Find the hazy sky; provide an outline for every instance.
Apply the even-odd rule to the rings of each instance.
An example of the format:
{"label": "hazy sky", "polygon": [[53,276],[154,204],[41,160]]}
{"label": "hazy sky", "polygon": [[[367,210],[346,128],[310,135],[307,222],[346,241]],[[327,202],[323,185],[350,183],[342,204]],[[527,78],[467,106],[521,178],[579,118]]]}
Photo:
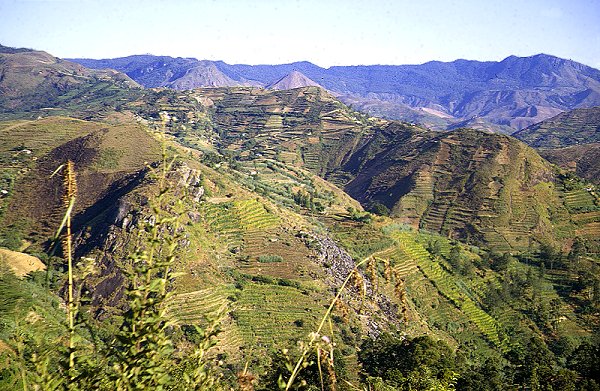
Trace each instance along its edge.
{"label": "hazy sky", "polygon": [[164,0],[0,0],[0,44],[44,50],[58,57],[110,58],[145,53],[225,61],[229,63],[268,64],[307,60],[322,66],[368,64],[415,64],[432,60],[451,61],[460,58],[478,60],[499,60],[510,55],[525,56],[544,53],[572,59],[600,69],[600,0],[467,0],[463,1],[403,0],[301,0],[297,1],[235,0]]}

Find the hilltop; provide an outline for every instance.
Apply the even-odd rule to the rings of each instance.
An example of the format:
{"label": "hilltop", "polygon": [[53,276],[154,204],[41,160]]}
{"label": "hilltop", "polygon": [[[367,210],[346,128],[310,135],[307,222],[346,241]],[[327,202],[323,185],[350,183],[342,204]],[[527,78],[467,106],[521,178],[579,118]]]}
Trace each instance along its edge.
{"label": "hilltop", "polygon": [[293,71],[274,83],[266,86],[265,88],[269,89],[280,90],[285,90],[297,88],[304,87],[314,86],[323,88],[319,84],[305,76],[301,72],[297,71]]}
{"label": "hilltop", "polygon": [[22,111],[47,107],[51,107],[59,101],[59,96],[67,91],[77,89],[82,91],[99,81],[107,82],[114,86],[129,88],[139,87],[139,85],[127,76],[113,70],[91,70],[75,63],[56,58],[45,52],[29,50],[1,50],[0,55],[0,97],[0,112]]}
{"label": "hilltop", "polygon": [[590,107],[577,109],[560,114],[514,133],[513,136],[536,148],[558,148],[584,144],[600,142],[600,107]]}

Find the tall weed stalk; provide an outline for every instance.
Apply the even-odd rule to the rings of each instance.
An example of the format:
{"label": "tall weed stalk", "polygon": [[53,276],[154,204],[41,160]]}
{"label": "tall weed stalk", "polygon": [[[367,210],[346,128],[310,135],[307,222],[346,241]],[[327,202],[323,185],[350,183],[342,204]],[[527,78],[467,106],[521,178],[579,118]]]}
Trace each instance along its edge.
{"label": "tall weed stalk", "polygon": [[[311,351],[315,351],[317,356],[319,373],[321,380],[321,388],[324,388],[323,374],[321,367],[321,358],[323,352],[328,352],[327,356],[331,359],[328,365],[332,366],[333,350],[333,344],[330,337],[325,336],[321,334],[325,326],[330,320],[332,312],[336,305],[347,288],[359,274],[359,268],[372,259],[367,257],[355,265],[353,269],[344,280],[333,300],[331,301],[316,330],[310,333],[308,343],[303,346],[300,356],[294,365],[289,367],[291,373],[286,383],[281,377],[279,383],[279,387],[287,391],[293,387],[298,376],[302,369],[306,368],[310,364],[307,359]],[[332,330],[331,324],[329,322],[331,330]],[[360,290],[363,290],[361,285]],[[323,347],[325,344],[325,350]]]}
{"label": "tall weed stalk", "polygon": [[[335,391],[337,382],[334,367],[333,352],[334,346],[333,339],[333,327],[331,323],[331,315],[335,308],[346,308],[342,301],[342,294],[351,287],[361,294],[361,307],[358,311],[362,310],[367,293],[367,281],[359,271],[362,266],[366,264],[366,277],[370,282],[374,292],[379,287],[378,264],[382,264],[386,283],[394,282],[394,290],[401,305],[401,318],[404,322],[408,321],[407,313],[408,309],[404,289],[404,281],[390,265],[389,261],[371,255],[358,262],[346,277],[338,290],[336,295],[330,303],[316,330],[310,333],[308,343],[303,343],[300,356],[294,364],[288,362],[287,367],[291,374],[286,382],[281,376],[278,383],[280,389],[287,391],[298,386],[297,381],[300,372],[305,368],[313,364],[309,360],[310,353],[314,350],[317,361],[317,365],[322,391],[326,388],[331,391]],[[329,325],[329,336],[321,334],[326,325]],[[323,360],[325,365],[328,382],[324,380]],[[344,380],[345,384],[351,388],[360,389]],[[287,358],[287,350],[283,353]]]}
{"label": "tall weed stalk", "polygon": [[[171,180],[176,158],[167,158],[166,150],[163,145],[163,158],[157,166],[148,166],[149,176],[156,191],[149,199],[149,213],[138,228],[138,244],[124,263],[122,270],[129,284],[126,293],[128,309],[124,314],[118,331],[112,340],[98,341],[93,345],[78,333],[79,327],[93,329],[94,325],[85,323],[78,317],[81,294],[77,295],[76,285],[81,285],[88,272],[78,274],[74,267],[73,250],[73,237],[71,220],[77,192],[75,168],[72,162],[68,162],[55,171],[63,170],[65,193],[63,198],[66,211],[56,236],[62,235],[63,253],[67,262],[67,312],[68,349],[59,360],[65,361],[63,378],[57,373],[48,372],[50,356],[33,357],[37,375],[34,389],[47,390],[62,389],[67,390],[94,389],[128,391],[135,390],[219,390],[219,380],[211,371],[205,354],[214,344],[214,337],[218,334],[220,319],[215,319],[204,328],[197,327],[196,331],[202,338],[193,351],[186,357],[176,353],[172,337],[176,325],[166,314],[166,301],[172,294],[170,285],[177,276],[173,269],[179,244],[183,238],[182,221],[185,210],[185,189],[176,189]],[[25,381],[22,386],[27,389]]]}

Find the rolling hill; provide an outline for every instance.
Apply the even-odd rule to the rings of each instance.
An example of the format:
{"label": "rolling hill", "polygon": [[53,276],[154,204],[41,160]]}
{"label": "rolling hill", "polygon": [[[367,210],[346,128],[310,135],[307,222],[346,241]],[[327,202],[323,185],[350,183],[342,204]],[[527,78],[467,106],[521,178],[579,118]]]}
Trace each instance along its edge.
{"label": "rolling hill", "polygon": [[2,46],[0,50],[0,101],[0,113],[4,114],[44,108],[52,109],[64,104],[70,98],[69,93],[75,91],[82,95],[88,92],[88,98],[95,94],[100,95],[100,89],[106,87],[106,94],[115,93],[117,88],[126,89],[139,88],[138,84],[124,74],[111,70],[92,70],[75,63],[59,59],[41,51],[21,51],[9,50]]}

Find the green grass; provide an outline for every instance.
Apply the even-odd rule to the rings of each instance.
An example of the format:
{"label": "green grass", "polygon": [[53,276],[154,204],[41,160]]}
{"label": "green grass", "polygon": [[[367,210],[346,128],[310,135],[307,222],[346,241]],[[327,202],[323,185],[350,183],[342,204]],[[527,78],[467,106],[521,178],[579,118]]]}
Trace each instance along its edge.
{"label": "green grass", "polygon": [[237,325],[246,342],[254,346],[268,346],[285,345],[307,337],[308,333],[316,328],[317,323],[324,313],[324,303],[315,295],[293,287],[247,282],[239,293],[239,299],[236,304],[235,317]]}
{"label": "green grass", "polygon": [[407,232],[396,232],[393,237],[401,251],[415,262],[426,277],[434,283],[440,294],[448,299],[458,308],[477,326],[490,342],[502,349],[506,348],[504,342],[500,340],[498,332],[499,327],[498,322],[478,306],[471,297],[472,295],[464,285],[458,284],[454,277],[440,265],[440,263],[434,260],[424,247],[414,240],[414,235]]}
{"label": "green grass", "polygon": [[203,324],[207,317],[214,316],[222,307],[231,308],[231,303],[228,297],[236,291],[233,285],[220,285],[215,287],[184,293],[173,295],[166,304],[167,308],[166,315],[171,317],[179,324]]}

